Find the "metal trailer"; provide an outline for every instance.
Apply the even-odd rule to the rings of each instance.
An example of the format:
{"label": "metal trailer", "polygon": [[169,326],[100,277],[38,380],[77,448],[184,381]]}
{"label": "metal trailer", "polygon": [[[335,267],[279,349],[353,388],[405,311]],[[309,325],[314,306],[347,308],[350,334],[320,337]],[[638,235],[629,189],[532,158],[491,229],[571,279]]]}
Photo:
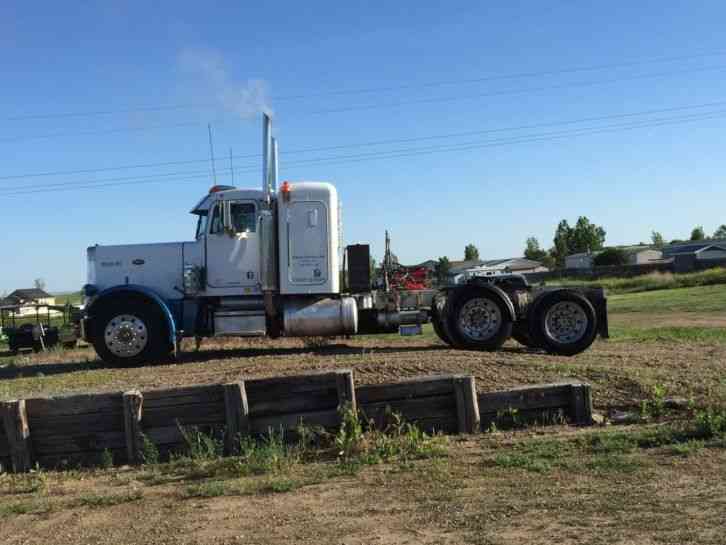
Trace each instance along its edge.
{"label": "metal trailer", "polygon": [[85,308],[79,322],[82,334],[103,360],[120,364],[138,364],[175,354],[183,337],[201,338],[221,336],[268,337],[346,336],[398,332],[405,334],[420,333],[422,324],[430,321],[440,338],[455,349],[496,350],[511,336],[526,345],[569,356],[588,348],[598,334],[607,337],[607,305],[602,289],[555,289],[530,286],[522,276],[510,275],[471,279],[467,284],[433,290],[393,291],[387,278],[380,289],[371,289],[369,247],[363,243],[342,248],[340,202],[333,184],[317,182],[285,182],[278,188],[278,154],[269,116],[263,116],[263,179],[261,191],[216,185],[190,210],[198,219],[194,240],[188,242],[107,246],[98,245],[88,248],[88,283],[84,286]]}
{"label": "metal trailer", "polygon": [[[78,329],[76,325],[80,318],[79,309],[70,305],[57,305],[35,304],[33,305],[11,305],[0,307],[0,330],[7,338],[8,347],[11,353],[15,354],[22,351],[44,351],[59,344],[66,348],[76,347],[78,336]],[[30,316],[21,312],[28,308],[33,308],[36,312]],[[55,318],[60,318],[60,324],[54,324],[53,312],[57,313]]]}

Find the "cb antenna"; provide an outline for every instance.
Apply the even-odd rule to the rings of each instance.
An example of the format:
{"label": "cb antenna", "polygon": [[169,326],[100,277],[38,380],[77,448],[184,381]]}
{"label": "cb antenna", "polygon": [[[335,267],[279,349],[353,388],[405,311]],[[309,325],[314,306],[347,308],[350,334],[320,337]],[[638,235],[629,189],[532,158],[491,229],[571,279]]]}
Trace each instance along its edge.
{"label": "cb antenna", "polygon": [[215,167],[214,154],[212,134],[211,124],[208,124],[208,131],[210,151],[210,156],[211,166],[213,177],[214,183],[216,186],[217,182],[216,171]]}
{"label": "cb antenna", "polygon": [[232,148],[229,149],[230,168],[232,181],[232,185],[234,185],[234,176],[233,161]]}

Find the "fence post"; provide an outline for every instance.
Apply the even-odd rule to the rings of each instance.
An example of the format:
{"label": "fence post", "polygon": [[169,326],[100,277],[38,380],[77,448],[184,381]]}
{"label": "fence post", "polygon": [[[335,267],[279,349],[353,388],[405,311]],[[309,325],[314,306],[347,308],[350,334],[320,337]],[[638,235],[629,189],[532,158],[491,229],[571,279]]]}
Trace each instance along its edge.
{"label": "fence post", "polygon": [[352,370],[342,370],[340,371],[336,371],[336,379],[338,395],[338,405],[339,409],[343,408],[346,404],[354,411],[357,411],[357,406],[355,392],[355,388]]}
{"label": "fence post", "polygon": [[572,392],[571,411],[573,423],[580,425],[588,425],[592,424],[592,407],[591,386],[588,384],[574,384],[572,387]]}
{"label": "fence post", "polygon": [[238,446],[236,442],[239,435],[249,435],[249,408],[244,381],[240,381],[223,385],[224,394],[225,412],[226,423],[225,446],[227,454],[233,454],[236,450]]}
{"label": "fence post", "polygon": [[143,463],[142,446],[142,429],[141,424],[143,409],[143,396],[140,391],[136,390],[123,392],[123,400],[125,435],[128,463],[131,464]]}
{"label": "fence post", "polygon": [[2,403],[2,420],[9,446],[12,469],[16,473],[29,471],[32,466],[32,462],[30,438],[30,431],[26,411],[25,400],[15,400]]}
{"label": "fence post", "polygon": [[454,392],[456,400],[458,427],[459,433],[478,433],[480,430],[480,416],[477,397],[475,379],[473,376],[454,376],[453,379]]}

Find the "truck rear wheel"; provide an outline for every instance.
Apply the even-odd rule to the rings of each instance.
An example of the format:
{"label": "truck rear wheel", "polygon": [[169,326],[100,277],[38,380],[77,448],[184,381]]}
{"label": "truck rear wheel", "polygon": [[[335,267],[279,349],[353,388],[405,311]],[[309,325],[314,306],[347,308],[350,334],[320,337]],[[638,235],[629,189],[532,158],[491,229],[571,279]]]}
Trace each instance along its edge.
{"label": "truck rear wheel", "polygon": [[169,344],[167,327],[160,312],[152,306],[144,302],[112,300],[106,303],[94,318],[94,334],[92,342],[97,353],[102,360],[115,365],[130,366],[141,364],[167,356],[171,351]]}
{"label": "truck rear wheel", "polygon": [[431,312],[431,320],[433,328],[438,337],[445,343],[450,346],[453,346],[452,340],[447,331],[446,331],[444,319],[445,315],[445,309],[447,298],[444,294],[437,294],[432,301]]}
{"label": "truck rear wheel", "polygon": [[530,330],[531,337],[537,345],[543,347],[549,352],[561,355],[573,356],[587,349],[594,341],[597,334],[597,318],[592,304],[583,296],[571,290],[559,290],[544,296],[535,306],[533,320]]}
{"label": "truck rear wheel", "polygon": [[460,348],[475,350],[495,350],[501,347],[511,334],[512,328],[512,320],[506,304],[501,298],[492,293],[475,290],[465,290],[456,296],[454,300],[447,302],[446,317],[447,323],[454,345]]}

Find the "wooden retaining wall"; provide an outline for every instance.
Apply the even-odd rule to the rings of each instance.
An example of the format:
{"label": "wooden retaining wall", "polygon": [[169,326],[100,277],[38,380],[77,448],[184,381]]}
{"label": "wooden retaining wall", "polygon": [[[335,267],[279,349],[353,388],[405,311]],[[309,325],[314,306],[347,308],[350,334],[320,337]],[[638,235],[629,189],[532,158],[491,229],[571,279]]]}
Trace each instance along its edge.
{"label": "wooden retaining wall", "polygon": [[270,429],[292,434],[302,421],[308,426],[335,430],[340,423],[342,406],[352,406],[366,420],[384,429],[393,412],[429,432],[474,433],[510,418],[546,423],[554,413],[576,424],[589,424],[591,420],[590,385],[569,383],[526,387],[503,392],[477,393],[475,380],[472,376],[454,375],[417,378],[396,383],[355,386],[351,370],[282,377],[244,380],[228,384],[204,385],[170,389],[79,395],[0,402],[0,464],[4,470],[26,471],[37,465],[51,467],[98,464],[106,452],[111,452],[115,464],[143,463],[144,441],[152,441],[162,456],[184,449],[183,430],[193,427],[224,439],[227,452],[232,451],[239,436],[267,434]]}

